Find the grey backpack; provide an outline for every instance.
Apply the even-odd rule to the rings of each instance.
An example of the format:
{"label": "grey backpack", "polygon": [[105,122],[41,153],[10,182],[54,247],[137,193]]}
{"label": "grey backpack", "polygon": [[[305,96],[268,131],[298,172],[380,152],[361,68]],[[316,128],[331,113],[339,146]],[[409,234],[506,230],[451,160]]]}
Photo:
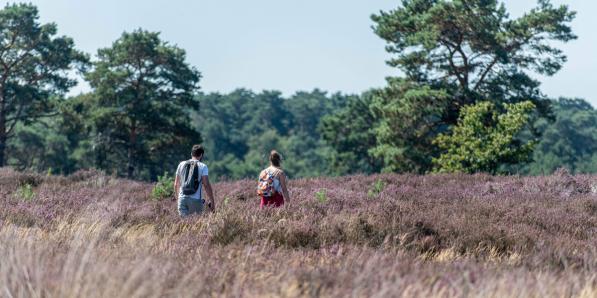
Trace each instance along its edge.
{"label": "grey backpack", "polygon": [[196,193],[199,188],[200,184],[200,180],[201,180],[199,172],[198,162],[190,160],[185,162],[183,166],[181,178],[182,182],[181,188],[184,195],[192,195]]}

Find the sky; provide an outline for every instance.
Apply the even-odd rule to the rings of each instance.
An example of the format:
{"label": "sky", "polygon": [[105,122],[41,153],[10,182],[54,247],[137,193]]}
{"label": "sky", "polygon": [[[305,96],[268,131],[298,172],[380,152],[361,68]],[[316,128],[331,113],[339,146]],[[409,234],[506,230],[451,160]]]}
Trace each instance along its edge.
{"label": "sky", "polygon": [[[161,32],[162,39],[187,51],[187,61],[202,73],[201,89],[205,92],[228,92],[241,87],[256,90],[280,90],[287,96],[299,90],[321,89],[332,92],[359,93],[368,89],[385,85],[385,77],[399,75],[398,71],[384,64],[391,56],[384,51],[385,43],[372,32],[371,14],[396,8],[400,0],[147,0],[87,0],[27,0],[39,7],[41,23],[53,22],[58,25],[59,34],[73,37],[78,48],[93,55],[101,48],[108,47],[124,32],[139,28]],[[593,90],[597,82],[597,35],[593,31],[597,29],[597,0],[551,0],[555,4],[566,4],[578,13],[572,26],[579,39],[566,44],[557,44],[568,56],[568,61],[560,72],[552,77],[534,76],[542,82],[542,92],[553,98],[562,96],[585,98],[597,107],[597,95]],[[514,18],[537,5],[535,0],[505,0],[506,7]],[[72,93],[87,91],[89,87],[81,83]]]}

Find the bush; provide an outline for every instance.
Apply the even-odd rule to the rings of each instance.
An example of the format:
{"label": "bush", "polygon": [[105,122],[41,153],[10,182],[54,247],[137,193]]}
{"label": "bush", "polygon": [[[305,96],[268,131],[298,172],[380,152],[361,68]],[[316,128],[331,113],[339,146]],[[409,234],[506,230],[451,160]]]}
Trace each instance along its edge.
{"label": "bush", "polygon": [[165,172],[163,176],[159,176],[156,184],[153,188],[151,193],[151,197],[155,200],[161,200],[174,197],[174,178]]}
{"label": "bush", "polygon": [[242,242],[251,236],[250,231],[245,221],[241,218],[236,217],[232,216],[232,212],[228,214],[223,214],[210,224],[211,230],[211,239],[210,239],[213,244],[224,245],[228,245],[236,241]]}
{"label": "bush", "polygon": [[15,193],[15,197],[22,200],[26,201],[30,201],[35,197],[35,193],[31,184],[25,184],[21,186],[20,186]]}
{"label": "bush", "polygon": [[368,197],[370,198],[374,198],[378,196],[384,189],[385,187],[385,183],[383,180],[379,179],[377,179],[368,192]]}
{"label": "bush", "polygon": [[315,193],[315,197],[318,202],[323,204],[327,202],[328,200],[327,194],[327,190],[325,189],[320,189],[319,191]]}

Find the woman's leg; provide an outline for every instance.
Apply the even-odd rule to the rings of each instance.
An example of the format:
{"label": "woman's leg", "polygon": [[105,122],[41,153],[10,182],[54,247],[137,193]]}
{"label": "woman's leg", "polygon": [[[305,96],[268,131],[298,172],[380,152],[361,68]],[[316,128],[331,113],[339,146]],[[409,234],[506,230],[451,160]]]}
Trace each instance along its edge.
{"label": "woman's leg", "polygon": [[284,199],[282,195],[278,193],[277,193],[270,197],[261,197],[261,201],[260,208],[264,208],[264,207],[273,205],[275,207],[279,207],[283,205],[284,203]]}
{"label": "woman's leg", "polygon": [[275,207],[282,207],[280,206],[284,205],[284,200],[283,196],[279,193],[276,193],[272,198],[272,202],[270,203],[274,204]]}
{"label": "woman's leg", "polygon": [[268,204],[267,200],[268,199],[262,196],[261,197],[260,208],[262,209]]}

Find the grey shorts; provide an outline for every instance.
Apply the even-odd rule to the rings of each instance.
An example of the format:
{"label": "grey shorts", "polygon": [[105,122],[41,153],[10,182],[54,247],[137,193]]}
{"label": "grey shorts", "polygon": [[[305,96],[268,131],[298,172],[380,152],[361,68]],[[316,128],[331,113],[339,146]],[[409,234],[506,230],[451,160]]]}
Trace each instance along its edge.
{"label": "grey shorts", "polygon": [[184,217],[193,214],[201,214],[204,208],[204,200],[202,199],[197,199],[186,197],[182,196],[184,197],[179,197],[178,202],[178,214]]}

